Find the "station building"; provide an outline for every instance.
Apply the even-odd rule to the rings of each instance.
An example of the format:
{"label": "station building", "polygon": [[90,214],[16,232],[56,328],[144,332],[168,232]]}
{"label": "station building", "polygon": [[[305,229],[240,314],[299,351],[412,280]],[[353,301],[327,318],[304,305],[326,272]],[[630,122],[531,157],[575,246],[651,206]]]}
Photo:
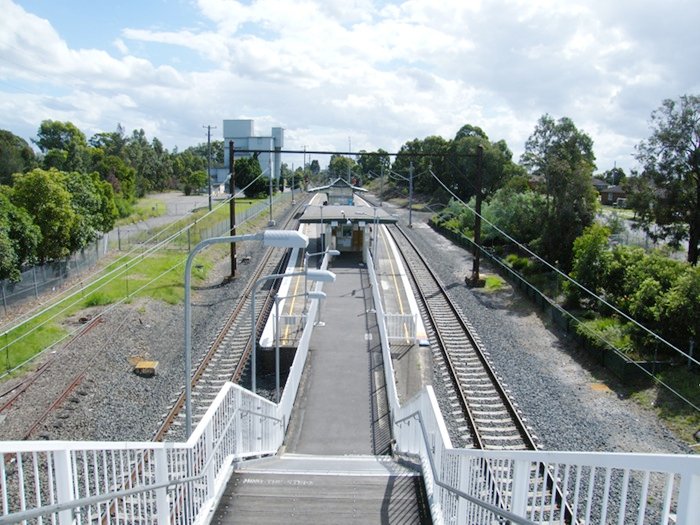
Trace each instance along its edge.
{"label": "station building", "polygon": [[334,249],[344,253],[357,253],[366,263],[366,254],[370,247],[370,242],[377,238],[376,233],[380,224],[392,224],[397,222],[397,218],[392,216],[381,208],[356,205],[356,194],[367,191],[362,188],[354,186],[344,180],[339,178],[328,185],[309,189],[309,192],[325,194],[322,204],[308,206],[299,220],[301,224],[316,224],[318,235],[318,250]]}

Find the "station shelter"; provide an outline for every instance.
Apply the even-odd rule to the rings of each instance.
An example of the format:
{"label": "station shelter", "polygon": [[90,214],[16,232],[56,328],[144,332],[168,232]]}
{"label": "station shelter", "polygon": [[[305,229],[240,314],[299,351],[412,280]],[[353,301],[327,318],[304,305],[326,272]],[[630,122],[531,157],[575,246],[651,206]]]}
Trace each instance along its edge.
{"label": "station shelter", "polygon": [[362,255],[362,260],[366,263],[366,254],[372,240],[378,237],[371,232],[377,232],[378,224],[394,223],[398,220],[380,208],[363,205],[356,205],[356,194],[368,192],[366,189],[354,185],[339,177],[328,185],[310,188],[308,192],[325,194],[321,205],[309,205],[299,220],[303,223],[318,224],[320,250],[335,249],[342,253],[356,253]]}

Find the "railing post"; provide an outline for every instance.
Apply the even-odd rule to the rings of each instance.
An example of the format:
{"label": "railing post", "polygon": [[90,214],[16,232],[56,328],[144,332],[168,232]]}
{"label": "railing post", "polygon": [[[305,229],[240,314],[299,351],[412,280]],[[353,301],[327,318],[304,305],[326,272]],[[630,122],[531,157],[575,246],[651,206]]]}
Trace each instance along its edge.
{"label": "railing post", "polygon": [[217,463],[213,461],[211,457],[214,452],[214,438],[213,434],[214,426],[213,421],[210,421],[205,430],[205,449],[206,453],[203,461],[209,463],[206,474],[207,494],[205,500],[213,497],[215,493],[215,482]]}
{"label": "railing post", "polygon": [[[459,479],[458,487],[461,492],[472,495],[471,487],[472,471],[472,463],[471,458],[462,455],[459,459],[458,473]],[[471,504],[468,500],[460,497],[458,501],[457,512],[457,523],[468,523],[467,519]]]}
{"label": "railing post", "polygon": [[530,465],[528,461],[516,460],[513,466],[512,495],[511,512],[519,516],[525,517],[526,513],[528,493],[529,493],[530,475]]}
{"label": "railing post", "polygon": [[682,476],[679,492],[677,511],[677,523],[700,523],[700,501],[697,496],[700,494],[700,473],[687,473]]}
{"label": "railing post", "polygon": [[[66,503],[72,501],[74,497],[73,489],[74,485],[70,453],[68,450],[58,450],[53,452],[53,457],[55,472],[56,495],[57,503]],[[71,509],[59,511],[59,525],[71,525],[73,521]]]}
{"label": "railing post", "polygon": [[[170,525],[170,505],[167,493],[167,487],[156,489],[156,506],[158,525]],[[163,448],[154,450],[156,483],[160,484],[169,482],[168,466],[167,459],[167,451]]]}

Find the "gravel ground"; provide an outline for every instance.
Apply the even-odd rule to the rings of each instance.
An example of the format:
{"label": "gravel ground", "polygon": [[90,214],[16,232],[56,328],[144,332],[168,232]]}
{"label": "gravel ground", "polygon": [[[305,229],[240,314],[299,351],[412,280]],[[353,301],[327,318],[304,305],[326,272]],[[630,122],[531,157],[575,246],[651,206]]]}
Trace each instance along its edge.
{"label": "gravel ground", "polygon": [[[555,332],[528,301],[511,289],[494,294],[465,288],[462,280],[471,270],[471,256],[436,233],[426,225],[427,215],[414,212],[411,236],[423,253],[440,253],[433,263],[445,286],[460,305],[490,352],[493,365],[508,384],[513,396],[546,449],[635,452],[689,453],[693,450],[678,439],[650,412],[614,393],[614,378],[603,369],[592,363],[562,334]],[[32,436],[36,439],[149,440],[171,402],[180,391],[183,380],[183,308],[145,299],[139,299],[113,310],[85,336],[60,352],[59,358],[11,409],[0,415],[0,439],[21,439],[29,426],[45,408],[46,399],[51,399],[81,371],[87,370],[81,382],[50,419]],[[204,352],[238,297],[254,264],[239,264],[240,278],[226,286],[220,284],[228,269],[228,262],[223,259],[207,283],[193,293],[193,354],[196,360]],[[156,377],[146,378],[134,375],[128,358],[138,355],[159,361]],[[254,262],[264,249],[257,243],[242,243],[239,247],[239,257],[250,256]],[[405,225],[405,210],[391,209]],[[0,384],[0,392],[5,392],[11,383]]]}
{"label": "gravel ground", "polygon": [[[529,301],[509,286],[503,291],[492,293],[464,287],[464,277],[471,274],[472,255],[438,234],[427,225],[428,214],[414,212],[410,236],[423,254],[438,253],[431,261],[443,284],[476,330],[490,354],[492,365],[509,386],[513,400],[517,403],[543,448],[553,450],[605,451],[649,453],[693,453],[693,449],[679,439],[650,411],[644,409],[633,401],[615,393],[617,381],[608,371],[593,362],[564,334],[554,328]],[[400,224],[406,225],[406,211],[393,208],[388,208],[400,217]],[[496,273],[482,260],[482,273]]]}
{"label": "gravel ground", "polygon": [[[138,298],[127,304],[122,304],[103,315],[104,322],[99,323],[86,334],[56,353],[44,356],[36,365],[52,359],[51,364],[38,380],[25,392],[11,408],[0,414],[0,440],[22,440],[27,431],[58,394],[80,374],[85,373],[73,391],[32,435],[31,439],[72,440],[150,440],[170,406],[184,385],[184,309],[182,305],[173,306],[146,298]],[[230,271],[230,261],[224,257],[203,285],[193,287],[192,302],[193,368],[198,363],[235,304],[258,260],[265,250],[261,243],[240,243],[237,249],[239,261],[250,256],[250,264],[238,263],[239,278],[227,284],[221,284]],[[158,361],[157,373],[152,378],[135,375],[129,359],[136,356]],[[0,393],[7,391],[28,376],[24,376],[0,384]],[[97,308],[79,313],[81,317],[95,316],[106,308]],[[74,327],[79,321],[77,317],[65,321]],[[288,213],[289,207],[278,212]]]}

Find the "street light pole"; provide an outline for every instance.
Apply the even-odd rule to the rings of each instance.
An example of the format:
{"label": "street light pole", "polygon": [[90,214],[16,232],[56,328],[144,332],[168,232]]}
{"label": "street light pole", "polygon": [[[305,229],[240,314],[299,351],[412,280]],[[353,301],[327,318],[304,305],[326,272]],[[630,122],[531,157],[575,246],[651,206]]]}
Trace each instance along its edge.
{"label": "street light pole", "polygon": [[[337,256],[341,253],[337,250],[334,249],[330,250],[311,253],[304,253],[304,271],[308,270],[308,261],[310,257],[319,255],[326,254],[333,256]],[[305,274],[305,279],[304,286],[305,294],[308,295],[306,292],[308,292],[308,282]],[[305,314],[307,310],[307,299],[306,296],[303,310]]]}
{"label": "street light pole", "polygon": [[[279,304],[282,299],[288,299],[296,297],[303,294],[300,294],[292,295],[280,297],[279,294],[275,294],[275,317],[274,321],[275,331],[275,378],[276,402],[279,403],[281,386],[280,371],[280,319]],[[324,292],[315,291],[304,293],[305,298],[318,299],[318,300],[323,299],[327,296]],[[314,323],[314,326],[323,326],[320,321],[318,323]],[[320,310],[320,302],[319,304],[319,312]]]}
{"label": "street light pole", "polygon": [[255,294],[256,290],[260,284],[266,281],[289,277],[294,277],[303,275],[310,280],[324,282],[331,282],[335,280],[335,273],[325,270],[305,270],[300,272],[295,272],[275,274],[264,276],[255,281],[251,293],[251,316],[252,342],[251,365],[251,391],[256,394],[257,386],[257,334],[256,325]]}
{"label": "street light pole", "polygon": [[186,263],[184,284],[185,288],[184,330],[185,376],[185,392],[186,438],[190,437],[192,430],[191,383],[192,379],[191,346],[191,269],[195,255],[209,245],[224,243],[232,243],[250,240],[260,240],[266,246],[289,248],[305,248],[308,244],[308,237],[300,232],[288,230],[268,230],[260,233],[211,238],[202,241],[195,246],[188,256]]}

